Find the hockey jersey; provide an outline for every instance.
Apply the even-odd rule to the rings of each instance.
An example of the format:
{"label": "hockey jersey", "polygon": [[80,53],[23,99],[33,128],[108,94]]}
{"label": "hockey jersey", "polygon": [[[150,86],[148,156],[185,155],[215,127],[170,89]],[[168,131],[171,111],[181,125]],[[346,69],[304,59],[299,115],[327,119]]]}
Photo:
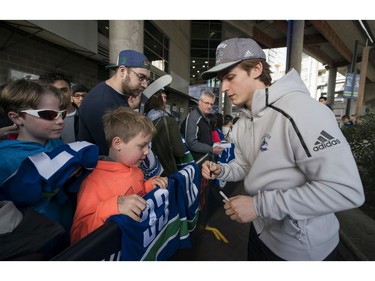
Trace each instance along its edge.
{"label": "hockey jersey", "polygon": [[190,238],[190,232],[194,230],[198,219],[199,209],[199,191],[200,175],[198,165],[194,163],[185,167],[181,171],[171,174],[168,180],[168,188],[164,189],[157,188],[146,194],[144,198],[147,202],[147,208],[142,214],[141,221],[137,222],[125,215],[114,215],[109,217],[107,221],[113,221],[117,223],[122,231],[121,260],[129,261],[148,260],[168,260],[180,247],[187,247],[191,245]]}
{"label": "hockey jersey", "polygon": [[175,199],[175,190],[172,186],[166,189],[157,188],[146,194],[144,198],[147,202],[147,208],[143,211],[140,223],[125,215],[114,215],[108,218],[108,221],[113,221],[117,223],[120,228],[122,233],[121,248],[121,260],[126,261],[138,261],[149,260],[153,261],[160,260],[166,260],[179,248],[179,215]]}
{"label": "hockey jersey", "polygon": [[143,161],[140,166],[144,174],[144,177],[145,181],[151,178],[156,176],[160,176],[163,173],[164,169],[161,164],[158,158],[153,152],[150,147],[148,155],[146,157]]}
{"label": "hockey jersey", "polygon": [[[234,143],[231,143],[231,145],[229,148],[225,148],[218,156],[218,158],[217,162],[220,163],[228,163],[232,162],[235,158],[234,149],[235,146]],[[225,187],[226,183],[226,181],[218,180],[220,179],[215,179],[214,182],[215,185],[222,189]]]}
{"label": "hockey jersey", "polygon": [[180,218],[180,247],[183,248],[191,247],[191,240],[190,233],[195,229],[199,216],[200,188],[201,175],[198,164],[194,162],[186,166],[182,169],[177,172],[170,175],[168,179],[173,181],[174,187],[177,191],[177,202]]}
{"label": "hockey jersey", "polygon": [[90,143],[84,141],[82,142],[75,142],[59,146],[49,152],[44,152],[27,157],[21,164],[17,171],[14,173],[5,181],[0,190],[0,198],[13,201],[19,207],[33,206],[37,211],[41,211],[55,195],[58,203],[64,203],[66,199],[66,192],[77,192],[82,179],[96,166],[98,159],[98,147]]}
{"label": "hockey jersey", "polygon": [[186,166],[187,165],[194,163],[195,163],[195,161],[186,143],[186,142],[185,138],[181,135],[182,141],[184,145],[185,149],[185,153],[184,156],[180,157],[176,157],[176,161],[177,167],[179,170]]}

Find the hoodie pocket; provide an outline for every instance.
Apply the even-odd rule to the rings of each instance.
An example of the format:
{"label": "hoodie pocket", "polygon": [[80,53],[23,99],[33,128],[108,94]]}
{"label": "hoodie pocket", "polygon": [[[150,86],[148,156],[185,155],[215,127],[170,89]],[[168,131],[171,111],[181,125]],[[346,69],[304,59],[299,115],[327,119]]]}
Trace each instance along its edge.
{"label": "hoodie pocket", "polygon": [[339,222],[334,214],[328,214],[310,219],[309,219],[306,225],[306,232],[307,238],[312,248],[320,245],[326,242],[331,239],[338,234],[339,228]]}
{"label": "hoodie pocket", "polygon": [[295,238],[299,240],[303,240],[306,233],[305,229],[306,227],[306,220],[298,221],[299,220],[288,219],[286,222],[288,230],[287,232],[293,236]]}

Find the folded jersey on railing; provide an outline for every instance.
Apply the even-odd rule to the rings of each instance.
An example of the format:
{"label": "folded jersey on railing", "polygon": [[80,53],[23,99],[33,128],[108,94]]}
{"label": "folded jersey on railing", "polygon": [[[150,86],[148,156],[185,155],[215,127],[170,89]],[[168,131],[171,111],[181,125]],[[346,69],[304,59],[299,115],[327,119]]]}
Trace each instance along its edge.
{"label": "folded jersey on railing", "polygon": [[66,186],[66,191],[73,192],[77,192],[81,182],[86,175],[96,166],[98,159],[98,147],[90,143],[84,141],[65,144],[56,148],[49,152],[44,152],[30,156],[24,160],[18,170],[3,183],[1,190],[2,196],[7,200],[13,201],[16,205],[25,207],[36,203],[43,198],[50,198],[56,195],[59,201],[63,202],[66,197],[61,187]]}
{"label": "folded jersey on railing", "polygon": [[175,189],[177,190],[177,202],[179,210],[181,226],[180,224],[180,240],[181,242],[180,247],[191,247],[191,243],[190,234],[196,227],[199,215],[200,189],[201,174],[200,173],[199,167],[195,162],[186,166],[178,172],[171,174],[169,178],[174,180]]}
{"label": "folded jersey on railing", "polygon": [[144,196],[148,206],[142,215],[141,221],[137,222],[125,215],[113,215],[107,220],[116,222],[119,226],[122,232],[121,253],[121,260],[166,260],[172,256],[178,249],[191,246],[190,237],[190,232],[194,230],[198,219],[199,193],[199,189],[200,177],[198,165],[192,162],[192,164],[169,176],[167,189],[155,189]]}

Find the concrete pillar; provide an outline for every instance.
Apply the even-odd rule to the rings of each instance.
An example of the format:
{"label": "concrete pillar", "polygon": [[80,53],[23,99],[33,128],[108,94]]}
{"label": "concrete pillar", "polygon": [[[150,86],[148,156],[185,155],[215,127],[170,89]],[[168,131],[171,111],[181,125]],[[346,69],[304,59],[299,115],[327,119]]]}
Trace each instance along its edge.
{"label": "concrete pillar", "polygon": [[224,101],[223,94],[220,90],[219,92],[217,100],[218,106],[218,113],[223,113],[223,107]]}
{"label": "concrete pillar", "polygon": [[370,47],[367,45],[367,41],[366,40],[366,45],[363,49],[362,56],[361,68],[360,73],[360,79],[359,84],[357,101],[355,118],[354,121],[356,125],[359,122],[362,115],[363,114],[362,109],[363,104],[365,87],[366,81],[367,71],[369,56]]}
{"label": "concrete pillar", "polygon": [[333,107],[335,95],[336,81],[337,73],[337,68],[331,68],[330,70],[329,68],[329,73],[327,85],[327,104]]}
{"label": "concrete pillar", "polygon": [[116,63],[119,52],[126,49],[131,49],[143,53],[144,41],[144,20],[109,20],[109,53],[110,63]]}
{"label": "concrete pillar", "polygon": [[230,98],[226,95],[224,95],[224,111],[223,109],[224,113],[222,114],[228,114],[232,115],[232,103]]}
{"label": "concrete pillar", "polygon": [[304,20],[293,20],[291,44],[290,49],[291,47],[290,54],[290,68],[294,68],[300,75],[301,71],[301,65],[303,48],[304,26]]}
{"label": "concrete pillar", "polygon": [[301,66],[303,47],[303,36],[304,32],[305,22],[304,20],[294,20],[291,24],[291,30],[288,36],[292,37],[288,39],[289,43],[288,50],[287,49],[289,61],[287,61],[287,71],[288,71],[292,68],[293,68],[299,73],[301,73]]}

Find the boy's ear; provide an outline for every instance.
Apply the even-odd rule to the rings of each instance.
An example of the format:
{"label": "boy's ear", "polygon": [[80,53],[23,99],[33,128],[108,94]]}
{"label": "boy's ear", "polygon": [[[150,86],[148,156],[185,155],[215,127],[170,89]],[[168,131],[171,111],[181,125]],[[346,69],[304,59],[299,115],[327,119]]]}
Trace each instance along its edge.
{"label": "boy's ear", "polygon": [[120,151],[121,149],[121,145],[122,141],[120,137],[117,136],[113,138],[112,142],[112,146],[115,150]]}
{"label": "boy's ear", "polygon": [[24,121],[23,117],[20,116],[20,114],[12,111],[10,111],[9,113],[8,111],[8,116],[12,122],[16,124],[18,126],[22,126],[23,124],[23,119]]}

